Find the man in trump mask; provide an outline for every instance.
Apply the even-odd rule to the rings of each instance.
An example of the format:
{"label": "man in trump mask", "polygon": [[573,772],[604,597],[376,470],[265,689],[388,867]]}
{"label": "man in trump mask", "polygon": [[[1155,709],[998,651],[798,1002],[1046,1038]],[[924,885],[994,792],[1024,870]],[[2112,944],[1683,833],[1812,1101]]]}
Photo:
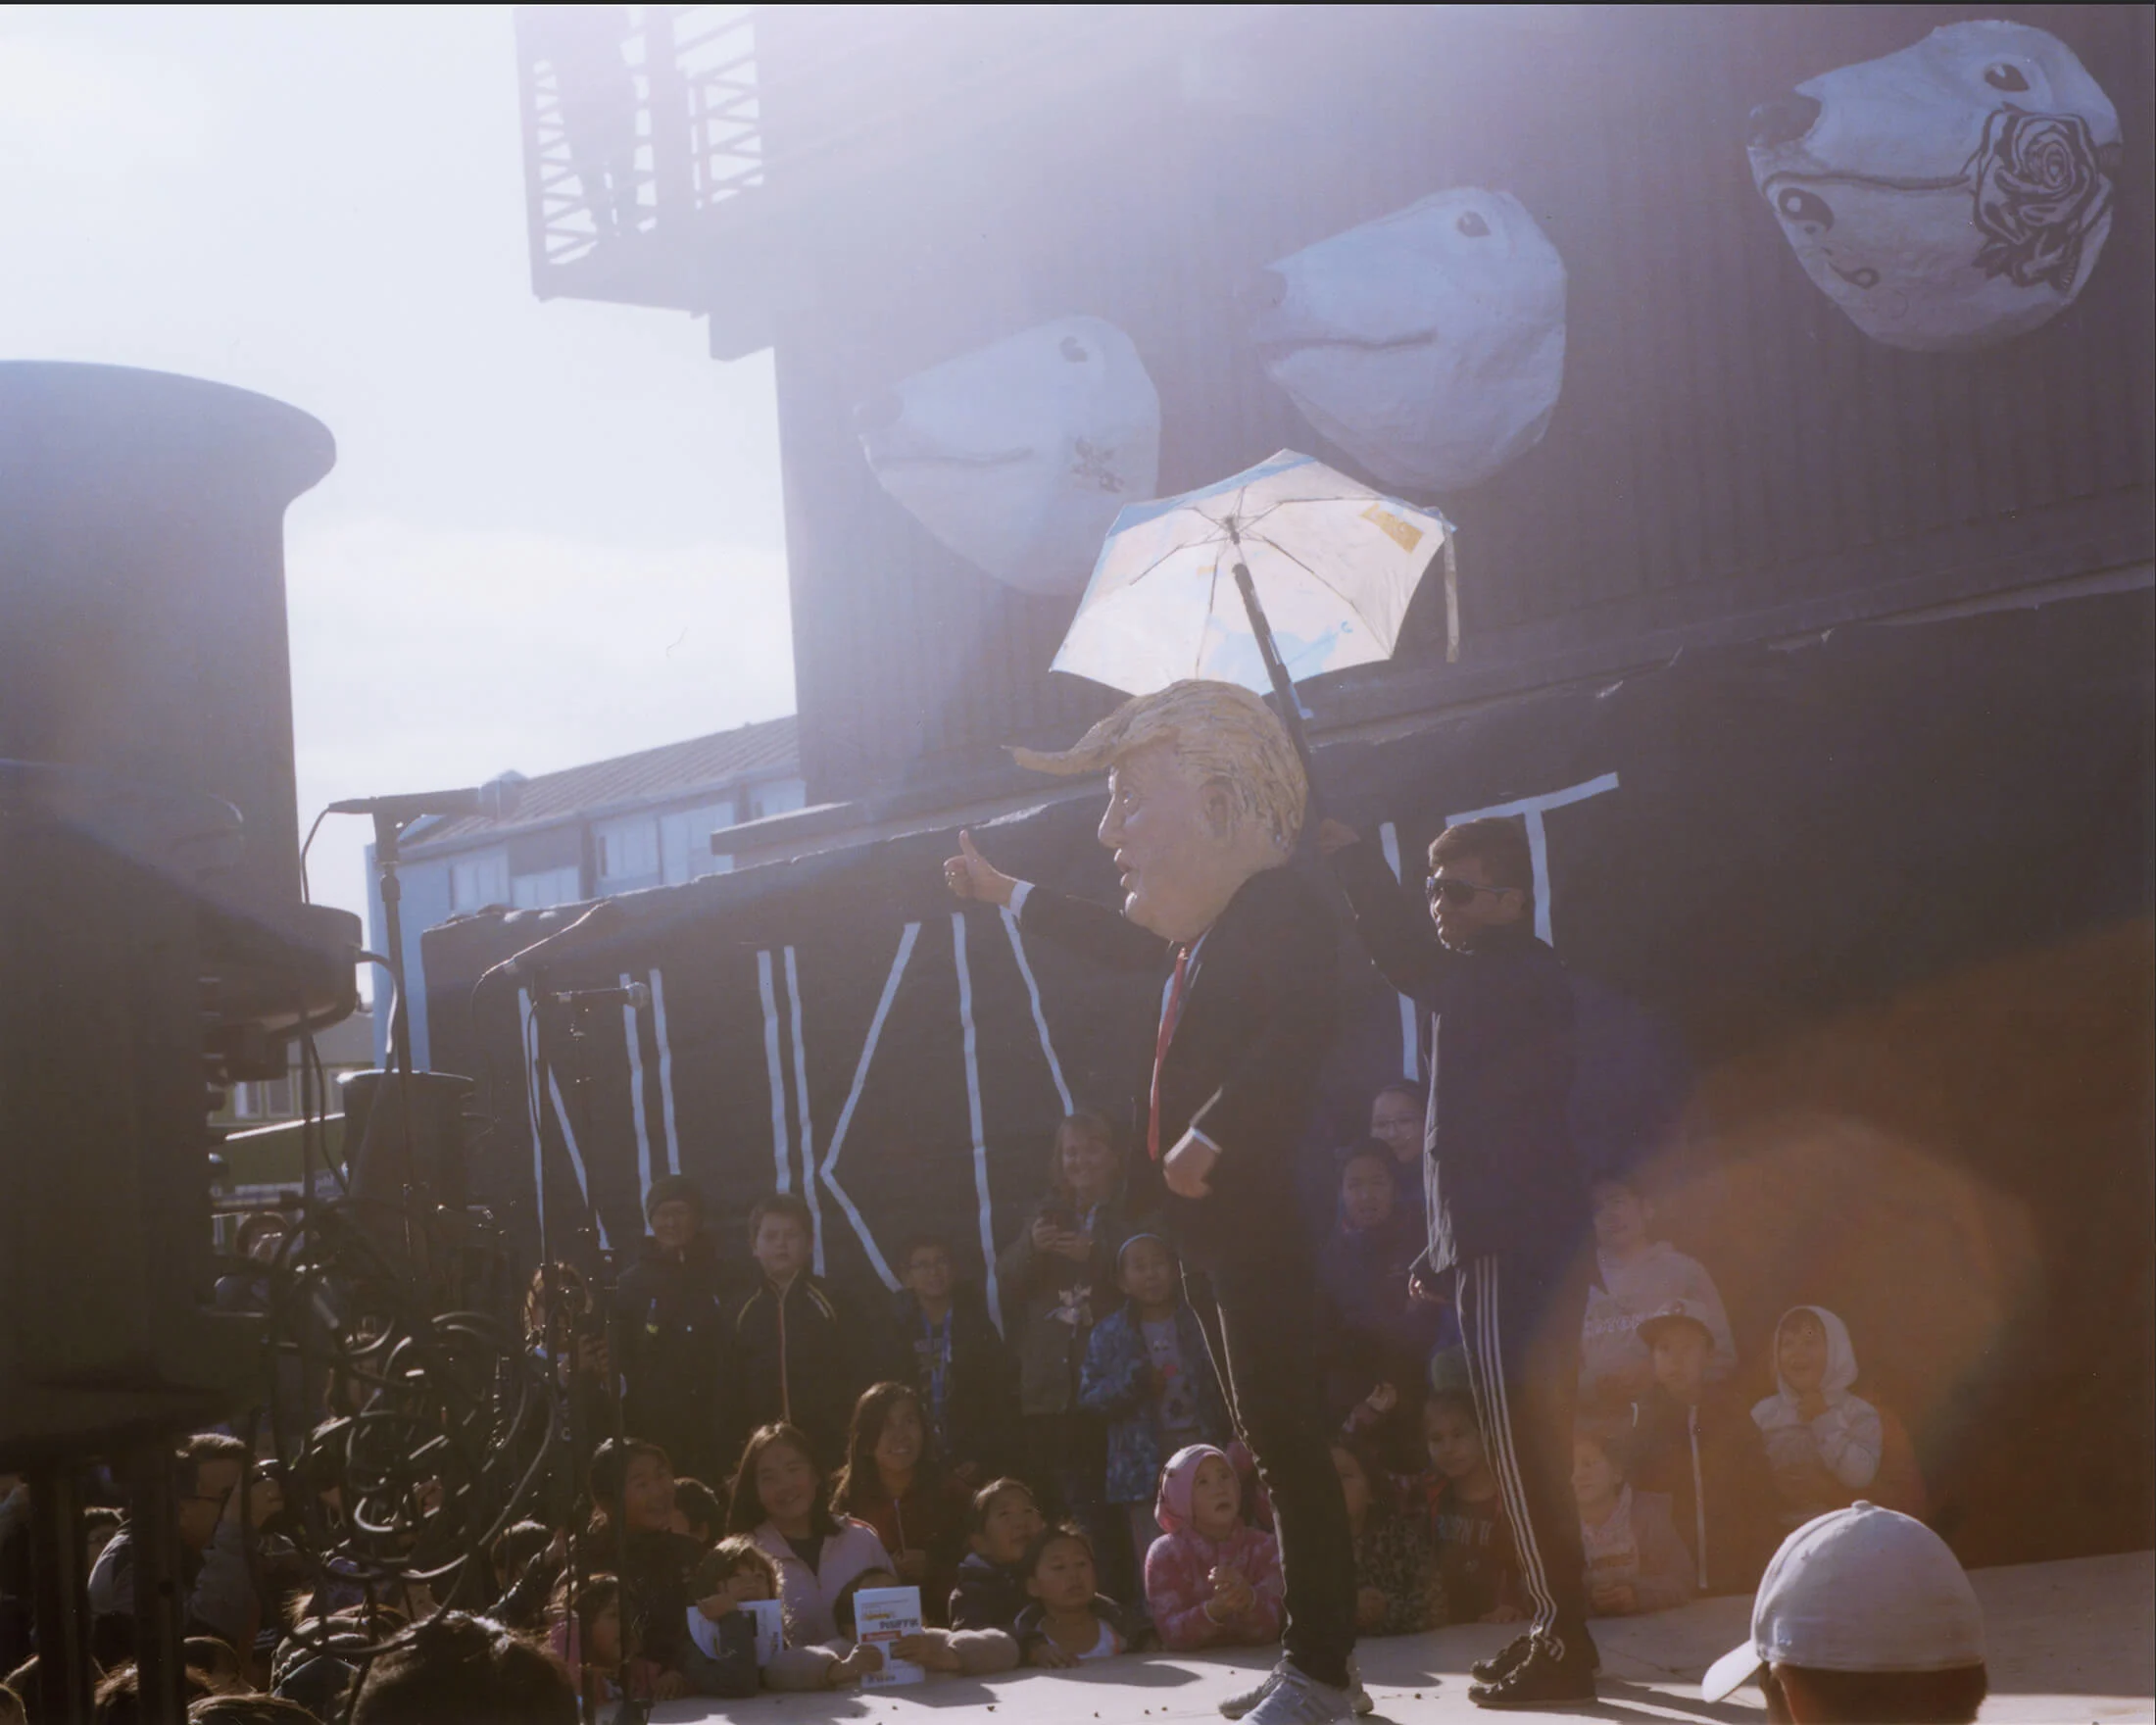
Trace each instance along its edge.
{"label": "man in trump mask", "polygon": [[1290,863],[1306,813],[1306,775],[1282,722],[1254,694],[1223,682],[1184,681],[1128,702],[1061,755],[1016,751],[1020,764],[1059,774],[1108,773],[1109,800],[1097,836],[1114,854],[1124,895],[1121,913],[1010,877],[983,859],[967,833],[944,871],[956,896],[1012,909],[1026,934],[1039,934],[1117,968],[1164,974],[1146,1119],[1146,1146],[1167,1189],[1170,1224],[1186,1266],[1208,1279],[1218,1321],[1206,1324],[1223,1387],[1272,1501],[1288,1607],[1284,1658],[1263,1684],[1221,1709],[1259,1725],[1318,1725],[1348,1718],[1358,1698],[1351,1672],[1355,1594],[1351,1540],[1323,1417],[1316,1351],[1314,1268],[1297,1208],[1293,1170],[1336,1023],[1335,935],[1317,889]]}

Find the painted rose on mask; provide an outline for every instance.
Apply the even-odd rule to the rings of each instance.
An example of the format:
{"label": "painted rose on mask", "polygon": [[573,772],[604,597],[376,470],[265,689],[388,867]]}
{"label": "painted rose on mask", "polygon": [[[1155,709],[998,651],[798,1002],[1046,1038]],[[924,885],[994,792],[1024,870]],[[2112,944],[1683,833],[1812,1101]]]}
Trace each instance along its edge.
{"label": "painted rose on mask", "polygon": [[2112,186],[2087,123],[2077,116],[2037,116],[2007,108],[1987,117],[1976,180],[1976,222],[1985,241],[1976,263],[1989,275],[2007,275],[2018,286],[2048,285],[2071,296],[2081,276],[2084,242],[2100,222],[2108,229]]}
{"label": "painted rose on mask", "polygon": [[1755,180],[1806,271],[1866,334],[1888,345],[1921,350],[1977,349],[2035,328],[2074,302],[2095,267],[2111,226],[2113,182],[2122,148],[2116,109],[2068,47],[2046,31],[2009,22],[1974,21],[1946,25],[1899,53],[1830,72],[1752,111],[1748,153]]}
{"label": "painted rose on mask", "polygon": [[916,373],[857,405],[854,418],[864,453],[882,487],[946,547],[1000,581],[1032,593],[1075,593],[1084,586],[1114,518],[1125,505],[1154,496],[1158,467],[1160,403],[1149,374],[1127,333],[1101,319],[1078,317],[1042,324]]}

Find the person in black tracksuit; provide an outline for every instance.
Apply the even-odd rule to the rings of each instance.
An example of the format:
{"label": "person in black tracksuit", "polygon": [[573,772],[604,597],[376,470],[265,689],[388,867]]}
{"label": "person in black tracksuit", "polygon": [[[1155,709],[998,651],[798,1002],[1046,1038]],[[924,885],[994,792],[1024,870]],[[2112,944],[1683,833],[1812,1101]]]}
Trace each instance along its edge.
{"label": "person in black tracksuit", "polygon": [[1336,1023],[1336,937],[1318,885],[1289,862],[1304,807],[1304,776],[1280,722],[1253,695],[1217,683],[1181,683],[1127,704],[1065,756],[1018,758],[1054,771],[1109,771],[1109,806],[1098,837],[1114,851],[1127,897],[1123,913],[1002,874],[961,835],[962,854],[946,863],[946,880],[957,896],[1015,909],[1022,931],[1164,981],[1143,1139],[1166,1185],[1166,1222],[1186,1269],[1209,1281],[1215,1317],[1205,1326],[1233,1418],[1254,1453],[1273,1509],[1286,1587],[1285,1661],[1264,1686],[1232,1705],[1260,1724],[1348,1717],[1355,1596],[1352,1541],[1329,1442],[1318,1357],[1316,1274],[1296,1198],[1295,1166]]}
{"label": "person in black tracksuit", "polygon": [[1573,995],[1565,967],[1534,932],[1532,854],[1518,822],[1487,818],[1448,828],[1430,848],[1429,919],[1414,915],[1377,850],[1339,822],[1325,821],[1317,838],[1352,907],[1362,946],[1390,983],[1422,1009],[1433,1075],[1426,1119],[1424,1166],[1429,1243],[1411,1274],[1420,1295],[1455,1304],[1470,1371],[1470,1386],[1518,1546],[1522,1581],[1534,1608],[1529,1633],[1480,1667],[1469,1697],[1484,1706],[1539,1706],[1592,1700],[1595,1656],[1587,1629],[1580,1526],[1570,1488],[1572,1424],[1592,1212],[1567,1115],[1574,1069]]}
{"label": "person in black tracksuit", "polygon": [[825,1280],[809,1272],[813,1238],[811,1213],[798,1193],[765,1196],[751,1210],[752,1253],[762,1272],[754,1291],[731,1302],[725,1357],[727,1453],[737,1458],[753,1433],[766,1424],[790,1424],[806,1436],[818,1466],[828,1474],[844,1462],[846,1434],[858,1395],[881,1378],[900,1375],[885,1330],[849,1307]]}
{"label": "person in black tracksuit", "polygon": [[720,1266],[705,1222],[704,1201],[696,1185],[685,1176],[669,1175],[654,1180],[646,1199],[646,1215],[654,1230],[638,1260],[620,1275],[613,1296],[614,1334],[620,1348],[624,1432],[664,1449],[678,1472],[705,1479],[723,1478],[728,1457],[721,1445],[720,1378],[725,1337]]}

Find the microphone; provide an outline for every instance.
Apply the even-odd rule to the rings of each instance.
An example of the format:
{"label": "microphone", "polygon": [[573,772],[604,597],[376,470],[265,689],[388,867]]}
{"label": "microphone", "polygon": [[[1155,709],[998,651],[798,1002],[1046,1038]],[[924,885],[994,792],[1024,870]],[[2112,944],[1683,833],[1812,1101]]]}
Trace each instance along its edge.
{"label": "microphone", "polygon": [[424,816],[453,816],[476,814],[499,820],[513,816],[520,804],[524,780],[516,773],[505,773],[479,787],[341,800],[328,805],[326,813],[368,815],[401,826]]}
{"label": "microphone", "polygon": [[491,982],[514,982],[519,984],[537,977],[545,966],[548,958],[560,942],[585,929],[597,919],[602,923],[614,915],[615,908],[613,899],[600,899],[565,926],[545,936],[484,971],[474,984],[474,992]]}
{"label": "microphone", "polygon": [[426,815],[463,815],[482,813],[482,791],[475,788],[341,800],[327,805],[327,813],[373,815],[403,824]]}
{"label": "microphone", "polygon": [[615,1004],[639,1010],[648,1009],[651,999],[650,987],[643,983],[632,983],[622,986],[555,992],[552,997],[556,1005],[571,1008],[585,1008]]}

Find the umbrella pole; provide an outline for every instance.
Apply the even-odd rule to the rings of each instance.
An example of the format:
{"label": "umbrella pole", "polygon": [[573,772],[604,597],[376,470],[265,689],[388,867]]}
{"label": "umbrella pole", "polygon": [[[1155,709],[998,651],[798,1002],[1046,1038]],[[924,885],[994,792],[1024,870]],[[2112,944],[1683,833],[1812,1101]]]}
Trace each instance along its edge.
{"label": "umbrella pole", "polygon": [[1233,574],[1281,711],[1281,716],[1305,772],[1307,809],[1302,832],[1306,840],[1313,834],[1319,817],[1319,800],[1310,751],[1293,684],[1278,654],[1269,625],[1247,566],[1239,557],[1233,566]]}

